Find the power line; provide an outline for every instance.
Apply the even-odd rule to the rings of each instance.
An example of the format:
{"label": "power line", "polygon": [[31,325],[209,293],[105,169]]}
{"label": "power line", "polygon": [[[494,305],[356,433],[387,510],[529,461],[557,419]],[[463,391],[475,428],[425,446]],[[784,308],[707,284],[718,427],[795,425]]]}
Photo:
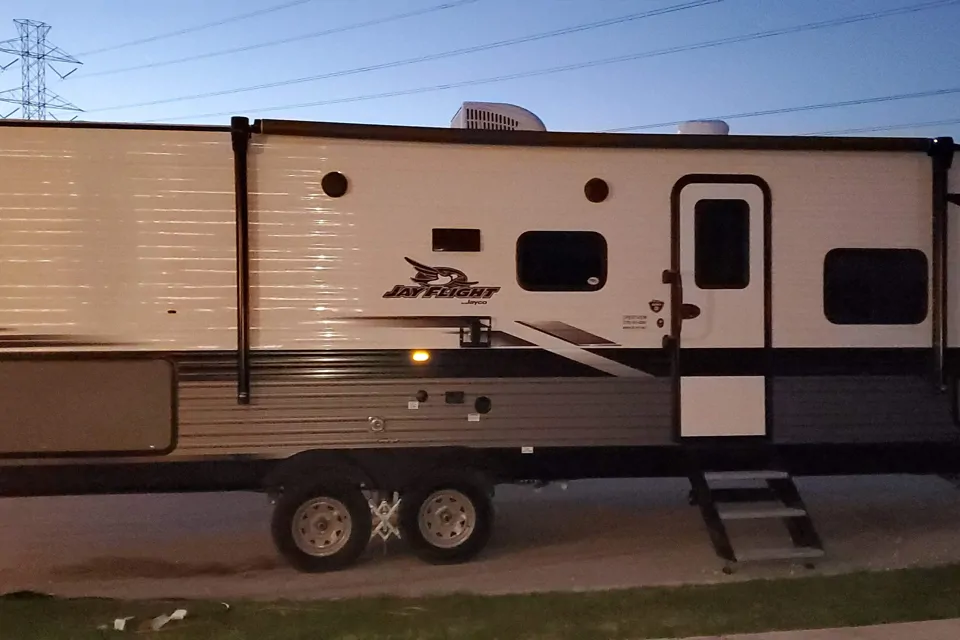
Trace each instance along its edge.
{"label": "power line", "polygon": [[[547,75],[623,62],[656,57],[677,53],[710,48],[783,35],[816,30],[927,10],[960,3],[960,0],[938,0],[909,6],[791,27],[685,45],[549,68],[516,73],[481,79],[447,83],[424,87],[304,103],[282,105],[243,110],[252,113],[256,113],[334,105],[425,93]],[[236,111],[211,113],[162,119],[155,122],[171,122],[234,115]]]}
{"label": "power line", "polygon": [[220,20],[154,36],[110,46],[81,53],[80,57],[93,55],[128,47],[143,44],[219,26],[275,12],[314,1],[315,0],[293,0],[288,2],[252,12],[237,15]]}
{"label": "power line", "polygon": [[293,79],[225,90],[109,107],[91,110],[91,113],[166,104],[280,87],[338,77],[403,66],[500,48],[604,27],[718,3],[725,0],[694,0],[694,1],[619,17],[521,37],[402,60]]}
{"label": "power line", "polygon": [[89,78],[168,66],[261,49],[345,32],[436,12],[477,2],[479,0],[458,0],[425,8],[339,27],[297,36],[233,48],[151,63],[112,69],[82,75],[79,79]]}
{"label": "power line", "polygon": [[893,125],[888,125],[827,131],[805,134],[813,136],[824,136],[888,131],[910,128],[915,128],[944,126],[960,124],[960,119],[949,119],[945,120],[920,122],[904,123]]}
{"label": "power line", "polygon": [[[960,87],[949,88],[866,98],[861,99],[804,105],[799,106],[712,116],[706,119],[714,119],[729,120],[816,110],[854,106],[891,101],[947,95],[960,93]],[[606,133],[611,133],[646,130],[682,124],[691,119],[664,122],[603,130]]]}

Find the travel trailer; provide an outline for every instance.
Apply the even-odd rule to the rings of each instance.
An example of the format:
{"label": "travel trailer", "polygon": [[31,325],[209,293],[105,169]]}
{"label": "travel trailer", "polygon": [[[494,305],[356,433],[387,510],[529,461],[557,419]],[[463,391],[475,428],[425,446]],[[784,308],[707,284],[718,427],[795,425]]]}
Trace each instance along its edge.
{"label": "travel trailer", "polygon": [[[952,474],[960,470],[960,304],[960,168],[953,139],[732,136],[724,123],[699,122],[671,135],[549,132],[532,112],[507,105],[468,103],[446,129],[233,118],[229,126],[174,126],[0,121],[0,494],[26,496],[139,492],[262,491],[276,501],[272,529],[279,553],[301,571],[328,571],[354,564],[374,535],[400,535],[424,560],[464,562],[484,549],[493,527],[493,489],[500,484],[596,478],[686,476],[716,552],[729,563],[762,558],[816,559],[825,551],[792,480],[795,475],[886,473]],[[734,550],[727,527],[732,520],[783,520],[793,543],[782,549]]]}

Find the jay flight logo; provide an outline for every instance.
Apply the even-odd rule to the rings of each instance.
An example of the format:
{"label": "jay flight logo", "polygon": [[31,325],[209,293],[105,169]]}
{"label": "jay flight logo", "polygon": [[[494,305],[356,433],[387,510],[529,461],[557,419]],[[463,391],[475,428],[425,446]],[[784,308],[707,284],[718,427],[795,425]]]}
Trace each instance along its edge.
{"label": "jay flight logo", "polygon": [[409,298],[413,299],[448,298],[462,299],[463,304],[486,304],[486,301],[499,291],[500,287],[475,286],[478,281],[471,281],[463,271],[452,267],[425,265],[405,256],[406,261],[414,268],[416,274],[409,279],[416,285],[397,285],[383,294],[382,298]]}

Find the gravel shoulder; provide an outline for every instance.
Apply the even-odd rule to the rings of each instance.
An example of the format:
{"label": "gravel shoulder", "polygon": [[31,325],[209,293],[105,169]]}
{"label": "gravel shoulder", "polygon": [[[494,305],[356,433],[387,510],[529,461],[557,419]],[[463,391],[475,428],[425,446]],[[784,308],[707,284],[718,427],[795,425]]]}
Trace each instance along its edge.
{"label": "gravel shoulder", "polygon": [[388,594],[402,596],[453,593],[496,594],[727,582],[757,577],[798,576],[960,563],[960,491],[943,480],[929,477],[883,476],[879,477],[799,479],[798,483],[827,547],[828,557],[812,571],[787,565],[746,566],[730,577],[721,573],[722,563],[715,557],[697,510],[686,503],[687,483],[675,480],[587,481],[571,484],[566,491],[555,485],[538,492],[522,487],[502,487],[497,495],[497,531],[486,554],[468,565],[436,567],[416,561],[395,538],[385,547],[375,543],[359,565],[347,571],[321,576],[299,574],[285,566],[274,552],[269,536],[270,505],[263,496],[248,494],[210,494],[13,499],[0,500],[0,592],[28,589],[69,596],[147,599],[168,598],[316,599]]}

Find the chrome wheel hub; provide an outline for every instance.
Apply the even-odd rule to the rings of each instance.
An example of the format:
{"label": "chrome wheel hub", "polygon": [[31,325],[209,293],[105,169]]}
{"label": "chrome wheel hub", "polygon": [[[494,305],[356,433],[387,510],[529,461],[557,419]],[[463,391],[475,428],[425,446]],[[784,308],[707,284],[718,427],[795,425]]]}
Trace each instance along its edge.
{"label": "chrome wheel hub", "polygon": [[476,525],[476,511],[472,502],[461,492],[449,488],[432,493],[421,505],[418,516],[419,531],[429,543],[439,548],[452,548],[461,544],[471,536]]}
{"label": "chrome wheel hub", "polygon": [[332,555],[338,552],[346,545],[352,531],[352,521],[348,510],[345,505],[336,499],[324,497],[311,500],[300,506],[293,518],[292,527],[293,538],[299,549],[309,555],[322,557]]}

